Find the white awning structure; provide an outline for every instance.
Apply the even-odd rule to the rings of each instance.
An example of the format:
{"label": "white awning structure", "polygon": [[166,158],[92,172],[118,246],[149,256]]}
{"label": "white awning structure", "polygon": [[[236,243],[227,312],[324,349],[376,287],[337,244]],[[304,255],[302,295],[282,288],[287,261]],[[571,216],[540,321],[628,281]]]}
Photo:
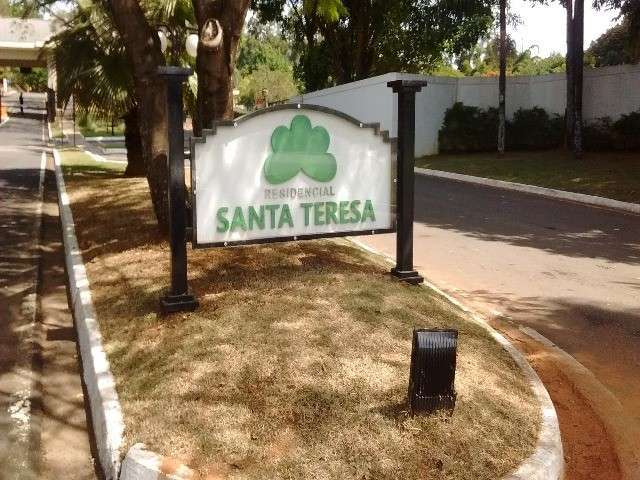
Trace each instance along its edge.
{"label": "white awning structure", "polygon": [[52,20],[34,19],[6,18],[0,17],[0,66],[19,67],[48,67],[45,44],[56,32],[55,24]]}

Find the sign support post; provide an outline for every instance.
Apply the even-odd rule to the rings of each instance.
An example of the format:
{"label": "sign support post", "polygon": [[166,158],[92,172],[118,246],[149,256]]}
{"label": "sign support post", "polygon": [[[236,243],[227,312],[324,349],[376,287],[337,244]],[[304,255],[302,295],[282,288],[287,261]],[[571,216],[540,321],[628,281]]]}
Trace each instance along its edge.
{"label": "sign support post", "polygon": [[386,83],[398,96],[398,144],[397,167],[397,222],[396,245],[396,266],[391,270],[392,274],[401,280],[411,284],[419,284],[425,280],[413,269],[413,225],[415,204],[414,199],[415,130],[415,95],[428,83],[424,81],[404,80],[397,80]]}
{"label": "sign support post", "polygon": [[171,278],[171,288],[160,300],[160,307],[163,314],[183,311],[193,311],[197,308],[198,303],[194,296],[189,293],[187,281],[186,224],[186,194],[184,164],[185,157],[184,150],[183,109],[182,87],[183,83],[192,73],[191,69],[172,66],[163,66],[158,69],[159,76],[165,80],[167,88],[168,116],[168,137],[169,141],[168,164],[169,185],[168,196],[170,222]]}

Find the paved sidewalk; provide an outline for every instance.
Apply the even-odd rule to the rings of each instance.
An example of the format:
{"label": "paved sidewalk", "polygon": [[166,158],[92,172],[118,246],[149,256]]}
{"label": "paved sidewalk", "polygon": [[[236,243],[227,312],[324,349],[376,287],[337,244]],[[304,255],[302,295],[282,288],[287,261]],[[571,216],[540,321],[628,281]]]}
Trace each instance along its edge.
{"label": "paved sidewalk", "polygon": [[55,186],[52,171],[47,176],[42,168],[46,159],[44,137],[44,119],[27,116],[15,116],[0,129],[0,480],[58,480],[92,480],[97,477],[94,470],[72,318],[68,309]]}
{"label": "paved sidewalk", "polygon": [[41,268],[42,274],[39,290],[40,314],[38,318],[42,407],[41,411],[40,480],[72,479],[77,480],[92,480],[96,478],[93,461],[84,398],[73,318],[68,305],[64,254],[57,200],[57,190],[53,168],[53,160],[50,155],[45,180],[42,231],[42,255]]}
{"label": "paved sidewalk", "polygon": [[32,402],[34,398],[34,377],[32,372],[33,348],[32,344],[35,315],[39,252],[40,167],[43,153],[43,120],[15,117],[0,127],[0,374],[0,465],[2,475],[6,480],[36,478],[37,457],[35,453],[38,439],[38,427],[31,416]]}

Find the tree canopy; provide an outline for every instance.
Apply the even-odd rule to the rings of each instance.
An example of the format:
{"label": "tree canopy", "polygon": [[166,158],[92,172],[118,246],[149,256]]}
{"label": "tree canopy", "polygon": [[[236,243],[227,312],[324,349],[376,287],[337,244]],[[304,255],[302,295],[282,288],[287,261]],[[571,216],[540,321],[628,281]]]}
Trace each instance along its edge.
{"label": "tree canopy", "polygon": [[55,47],[53,59],[58,73],[58,98],[66,103],[73,95],[77,106],[97,117],[111,120],[121,116],[131,109],[135,102],[131,94],[133,83],[131,68],[125,53],[124,48],[117,35],[112,34],[115,30],[107,13],[98,5],[88,2],[83,2],[77,8],[67,26],[53,39]]}
{"label": "tree canopy", "polygon": [[307,90],[314,90],[335,84],[339,84],[393,71],[416,72],[432,71],[440,65],[444,56],[460,53],[476,43],[479,37],[486,33],[493,23],[492,0],[480,0],[472,2],[462,2],[455,0],[400,0],[394,1],[370,0],[253,0],[252,5],[262,21],[276,21],[281,25],[283,34],[291,43],[295,59],[295,73]]}
{"label": "tree canopy", "polygon": [[601,8],[620,8],[620,23],[612,27],[593,42],[587,51],[589,61],[595,66],[604,66],[640,62],[640,2],[632,0],[596,0],[595,4]]}
{"label": "tree canopy", "polygon": [[[533,53],[537,46],[532,46],[523,51],[518,51],[516,44],[512,37],[508,36],[506,43],[507,75],[542,75],[552,73],[565,72],[565,57],[558,53],[553,53],[547,57],[541,57]],[[483,38],[471,49],[458,57],[457,62],[458,72],[467,76],[497,76],[499,69],[499,38],[495,36],[487,40]]]}
{"label": "tree canopy", "polygon": [[266,99],[270,102],[288,99],[298,93],[293,74],[293,67],[287,41],[270,31],[256,31],[256,29],[250,29],[249,33],[242,36],[236,61],[236,70],[239,77],[236,84],[240,91],[240,103],[249,108],[253,107],[257,99],[263,97],[263,91],[267,91]]}

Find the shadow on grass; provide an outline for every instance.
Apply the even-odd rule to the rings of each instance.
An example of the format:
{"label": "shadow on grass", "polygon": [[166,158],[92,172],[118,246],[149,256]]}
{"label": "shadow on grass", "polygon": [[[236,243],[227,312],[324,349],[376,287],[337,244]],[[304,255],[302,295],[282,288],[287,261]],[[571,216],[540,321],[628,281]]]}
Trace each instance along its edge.
{"label": "shadow on grass", "polygon": [[[169,246],[157,237],[145,180],[105,177],[89,172],[68,182],[77,230],[91,283],[92,293],[123,406],[129,443],[141,440],[162,453],[177,456],[204,472],[213,467],[238,473],[247,478],[308,478],[321,470],[329,478],[494,478],[506,473],[533,449],[538,411],[527,385],[511,359],[480,327],[463,319],[452,309],[422,290],[394,280],[367,254],[344,243],[327,240],[189,251],[190,284],[201,303],[198,311],[158,317],[157,300],[169,280]],[[412,419],[403,416],[413,327],[457,327],[461,333],[459,373],[456,384],[461,397],[451,422],[437,416]]]}

